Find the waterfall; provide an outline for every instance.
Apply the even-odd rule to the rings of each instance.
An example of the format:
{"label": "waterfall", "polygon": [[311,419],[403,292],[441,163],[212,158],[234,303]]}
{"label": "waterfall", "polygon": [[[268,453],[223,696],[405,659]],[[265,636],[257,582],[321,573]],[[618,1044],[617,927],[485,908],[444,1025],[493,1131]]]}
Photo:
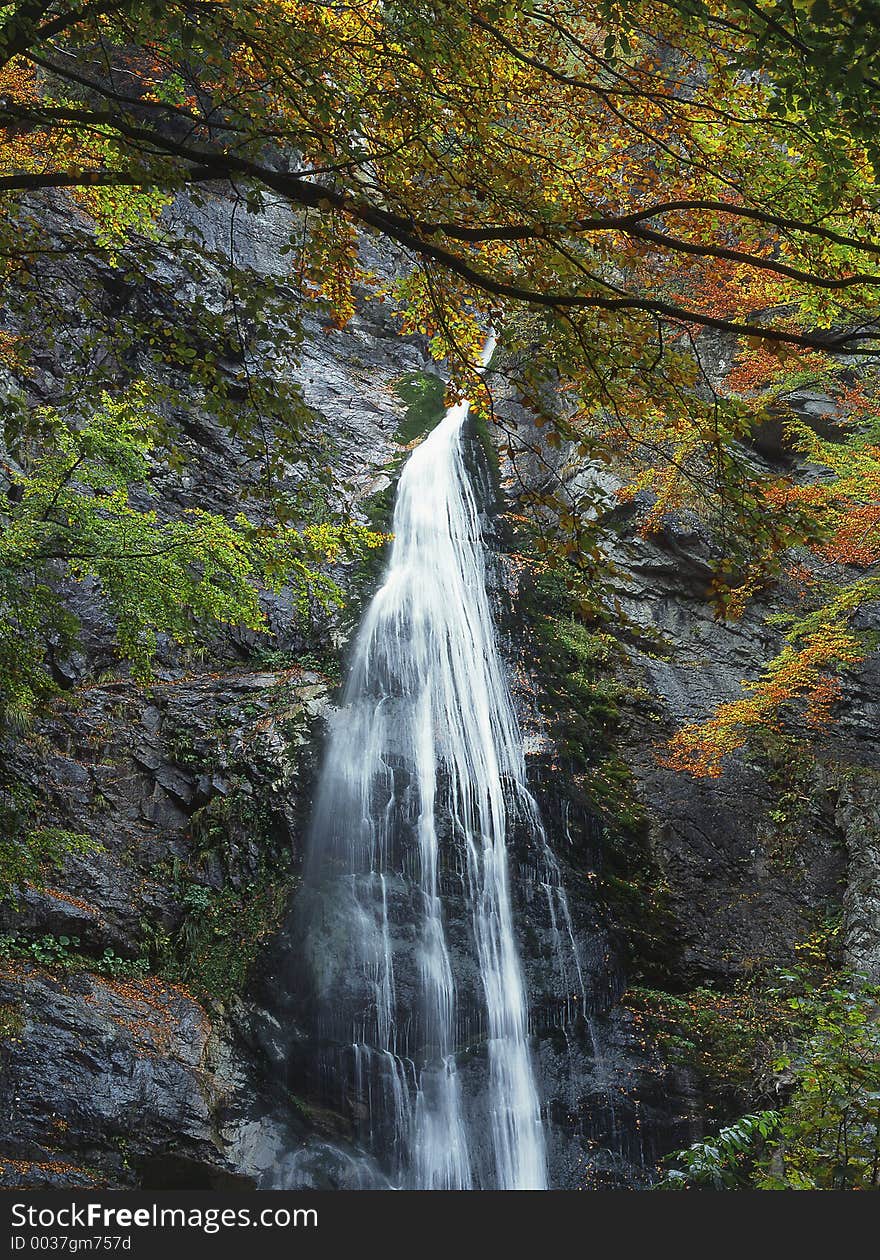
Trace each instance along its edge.
{"label": "waterfall", "polygon": [[529,1037],[527,998],[514,929],[507,847],[512,814],[529,804],[522,742],[499,652],[487,593],[483,538],[461,442],[468,402],[451,407],[431,434],[411,453],[399,480],[388,570],[359,627],[341,707],[335,716],[316,802],[306,876],[307,944],[321,1038],[324,1082],[358,1119],[363,1137],[387,1166],[392,1185],[421,1189],[544,1189],[547,1184],[545,1142]]}

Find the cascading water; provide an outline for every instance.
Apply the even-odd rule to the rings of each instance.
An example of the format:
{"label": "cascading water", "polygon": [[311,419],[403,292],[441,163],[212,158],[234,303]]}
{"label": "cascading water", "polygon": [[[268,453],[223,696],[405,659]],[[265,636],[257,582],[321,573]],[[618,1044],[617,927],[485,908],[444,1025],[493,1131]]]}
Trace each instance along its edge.
{"label": "cascading water", "polygon": [[568,906],[526,785],[523,746],[498,649],[487,591],[483,540],[461,440],[468,403],[451,407],[436,428],[412,453],[400,478],[394,517],[394,543],[386,575],[360,626],[341,707],[335,718],[316,803],[303,905],[319,1029],[324,1092],[360,1120],[361,1136],[385,1164],[390,1185],[425,1189],[544,1189],[547,1184],[545,1137],[529,1041],[528,1006],[513,923],[507,848],[511,818],[527,816],[538,853],[547,857],[543,879],[565,925]]}

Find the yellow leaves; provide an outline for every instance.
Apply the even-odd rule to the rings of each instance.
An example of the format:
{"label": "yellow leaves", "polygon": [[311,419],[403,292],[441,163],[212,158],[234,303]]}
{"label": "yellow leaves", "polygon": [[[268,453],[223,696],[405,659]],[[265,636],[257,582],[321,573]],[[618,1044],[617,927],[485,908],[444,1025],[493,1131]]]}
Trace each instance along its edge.
{"label": "yellow leaves", "polygon": [[736,587],[732,587],[720,581],[715,583],[712,592],[723,613],[725,620],[736,621],[742,617],[749,602],[766,583],[766,557],[762,557],[760,561],[754,565]]}
{"label": "yellow leaves", "polygon": [[714,715],[704,723],[688,725],[675,734],[657,760],[668,768],[689,773],[695,777],[717,778],[722,774],[724,757],[743,748],[756,729],[777,727],[788,709],[797,702],[801,703],[803,721],[815,730],[831,721],[831,708],[840,695],[840,682],[828,671],[858,664],[864,659],[865,647],[858,637],[838,622],[830,620],[804,637],[800,646],[787,645],[767,667],[761,679],[741,684],[750,694],[744,698],[719,705]]}
{"label": "yellow leaves", "polygon": [[[788,488],[785,492],[787,499],[810,505],[826,522],[826,537],[813,548],[825,559],[835,564],[867,567],[880,560],[880,447],[822,439],[809,424],[792,419],[786,428],[801,453],[811,464],[823,466],[835,474],[812,485]],[[842,401],[847,404],[852,418],[859,419],[859,413],[876,414],[877,402],[860,390],[853,398],[854,390],[844,390]]]}
{"label": "yellow leaves", "polygon": [[9,367],[18,368],[22,366],[21,359],[22,349],[17,336],[0,329],[0,362],[4,363]]}
{"label": "yellow leaves", "polygon": [[[70,125],[62,129],[30,123],[12,131],[0,129],[0,174],[17,175],[45,173],[48,161],[65,170],[97,171],[109,173],[119,168],[122,157],[119,140],[112,128],[105,126],[82,127]],[[149,235],[161,211],[172,199],[170,194],[154,187],[137,188],[129,185],[103,186],[90,182],[84,173],[82,183],[72,188],[68,194],[95,222],[97,243],[112,253],[120,247],[131,230]],[[33,65],[13,60],[0,70],[0,98],[5,97],[15,104],[54,104],[38,80]]]}
{"label": "yellow leaves", "polygon": [[[655,497],[641,525],[649,533],[676,509],[723,509],[723,537],[763,560],[789,543],[802,522],[838,526],[825,558],[871,563],[880,527],[878,457],[803,435],[805,454],[834,474],[815,491],[762,496],[734,447],[760,413],[757,393],[786,382],[788,368],[816,366],[786,351],[770,351],[756,338],[743,348],[721,407],[710,400],[713,366],[693,345],[700,316],[753,322],[765,317],[784,331],[871,309],[860,291],[847,312],[836,296],[808,307],[809,285],[765,269],[779,263],[838,278],[852,273],[854,252],[744,215],[795,217],[876,240],[877,214],[867,159],[850,143],[824,174],[821,161],[830,137],[814,137],[797,117],[766,119],[767,86],[739,73],[721,39],[694,13],[683,23],[663,4],[622,6],[613,63],[604,62],[606,6],[490,6],[491,24],[479,4],[308,3],[304,0],[256,0],[255,5],[196,5],[191,42],[151,10],[149,48],[121,52],[119,81],[139,99],[138,120],[160,117],[151,107],[195,111],[167,149],[162,127],[146,143],[128,143],[107,119],[122,116],[108,97],[98,121],[81,126],[62,120],[6,132],[0,158],[2,172],[81,171],[75,204],[94,218],[99,244],[116,249],[128,233],[149,231],[164,203],[161,192],[89,186],[89,173],[144,172],[165,189],[183,185],[198,161],[177,159],[178,139],[207,148],[211,173],[233,160],[267,164],[273,186],[286,179],[320,201],[308,214],[304,280],[338,329],[350,323],[358,289],[374,284],[358,251],[354,223],[334,209],[337,197],[350,208],[367,204],[371,222],[394,223],[412,273],[394,292],[403,330],[427,336],[432,354],[451,364],[450,398],[477,395],[477,407],[489,408],[475,368],[486,329],[527,306],[508,296],[516,290],[565,295],[533,324],[514,351],[555,366],[581,425],[545,429],[550,448],[586,434],[590,458],[614,458],[628,481],[621,498],[646,491]],[[771,692],[753,691],[715,727],[705,761],[789,695],[821,715],[832,701],[816,659],[801,656],[803,677],[788,659]],[[15,61],[0,73],[0,97],[49,105],[59,83]],[[680,303],[680,319],[617,308],[616,298],[633,303]],[[727,607],[736,613],[753,589],[750,579],[738,587]],[[863,418],[868,406],[849,393],[846,409]],[[607,309],[578,309],[582,302],[605,301]],[[63,60],[77,65],[75,41]],[[86,98],[76,89],[77,118]]]}
{"label": "yellow leaves", "polygon": [[321,215],[313,221],[307,248],[307,260],[306,276],[314,294],[326,301],[333,324],[340,330],[347,326],[355,312],[354,283],[359,274],[357,259],[357,235],[350,221],[338,213]]}
{"label": "yellow leaves", "polygon": [[681,502],[680,493],[682,488],[679,470],[675,463],[670,462],[663,467],[653,470],[654,475],[650,480],[656,496],[654,502],[641,524],[640,532],[646,536],[656,532],[661,526],[665,515]]}
{"label": "yellow leaves", "polygon": [[438,361],[446,361],[450,373],[449,390],[453,398],[471,397],[476,413],[484,407],[486,386],[478,370],[490,321],[478,304],[478,298],[469,287],[451,277],[438,275],[419,268],[398,282],[393,290],[403,333],[420,333],[428,337],[430,354]]}
{"label": "yellow leaves", "polygon": [[[45,151],[48,135],[46,131],[33,128],[24,131],[18,128],[0,127],[0,175],[41,170],[45,163]],[[0,99],[6,98],[11,102],[25,104],[38,100],[39,94],[35,68],[30,64],[14,58],[0,69]]]}
{"label": "yellow leaves", "polygon": [[135,231],[145,236],[153,235],[157,221],[163,209],[172,203],[171,195],[155,189],[140,189],[128,187],[95,187],[74,189],[71,195],[78,205],[90,215],[95,225],[97,243],[114,258],[122,247],[129,233]]}

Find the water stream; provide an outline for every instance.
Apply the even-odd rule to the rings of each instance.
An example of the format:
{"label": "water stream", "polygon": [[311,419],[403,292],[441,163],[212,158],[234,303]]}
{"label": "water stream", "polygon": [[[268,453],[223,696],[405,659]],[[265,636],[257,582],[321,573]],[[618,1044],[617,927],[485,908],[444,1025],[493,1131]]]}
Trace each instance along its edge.
{"label": "water stream", "polygon": [[[572,938],[565,893],[526,784],[523,746],[499,649],[486,584],[485,547],[461,438],[469,404],[453,406],[410,456],[400,477],[393,523],[394,541],[385,576],[358,629],[346,688],[332,730],[316,802],[306,878],[309,962],[314,983],[324,1091],[355,1116],[363,1143],[377,1155],[392,1186],[425,1189],[543,1189],[548,1186],[545,1134],[529,1032],[528,1005],[513,916],[507,842],[514,817],[531,828],[545,892],[560,936]],[[584,987],[575,956],[574,984]]]}

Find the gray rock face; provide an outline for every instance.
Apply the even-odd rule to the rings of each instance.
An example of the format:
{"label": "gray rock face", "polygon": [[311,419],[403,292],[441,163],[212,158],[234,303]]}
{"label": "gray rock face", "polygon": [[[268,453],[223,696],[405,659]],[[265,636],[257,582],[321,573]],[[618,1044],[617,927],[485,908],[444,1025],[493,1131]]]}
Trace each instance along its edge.
{"label": "gray rock face", "polygon": [[3,1074],[8,1090],[7,1132],[14,1141],[17,1159],[45,1160],[47,1144],[54,1141],[64,1151],[72,1129],[76,1144],[68,1157],[88,1171],[94,1158],[98,1165],[90,1170],[98,1185],[108,1177],[108,1157],[117,1165],[117,1176],[123,1181],[132,1160],[172,1144],[183,1154],[198,1161],[217,1162],[221,1153],[211,1131],[212,1112],[222,1101],[225,1085],[210,1072],[208,1049],[212,1027],[203,1010],[189,996],[154,981],[116,982],[86,973],[60,978],[23,964],[3,978],[0,999],[21,1009],[22,1029],[5,1054]]}
{"label": "gray rock face", "polygon": [[[127,684],[93,689],[87,705],[43,726],[16,753],[19,770],[42,793],[48,823],[77,831],[92,844],[39,887],[27,885],[2,912],[2,926],[18,944],[0,965],[0,1007],[10,1034],[1,1054],[0,1097],[8,1184],[42,1184],[39,1168],[74,1165],[94,1184],[217,1184],[218,1175],[255,1171],[255,1137],[244,1143],[238,1124],[252,1127],[265,1104],[267,1072],[259,1049],[250,1049],[262,1016],[216,998],[198,999],[178,982],[139,973],[154,964],[173,977],[174,957],[162,963],[162,940],[183,948],[194,923],[192,906],[245,904],[264,881],[267,861],[282,897],[295,869],[310,770],[313,727],[325,709],[328,683],[313,671],[255,672],[239,670],[135,690]],[[173,1151],[180,1180],[161,1170],[168,1151]],[[49,950],[28,947],[49,937]],[[269,1129],[258,1125],[265,1146]]]}
{"label": "gray rock face", "polygon": [[847,883],[843,901],[846,960],[853,971],[863,975],[873,984],[880,984],[880,785],[875,777],[860,776],[844,784],[839,793],[835,818],[844,835],[848,854]]}
{"label": "gray rock face", "polygon": [[[872,919],[864,893],[880,879],[876,858],[877,826],[872,786],[880,751],[880,706],[874,662],[846,678],[836,721],[802,757],[809,770],[807,783],[785,782],[792,768],[749,755],[734,757],[721,779],[695,779],[664,769],[657,759],[666,739],[682,725],[706,719],[720,703],[742,697],[742,681],[755,677],[779,648],[779,634],[765,618],[786,607],[784,590],[770,590],[751,603],[740,621],[717,621],[708,596],[714,553],[712,540],[698,520],[668,515],[660,532],[647,538],[639,533],[639,502],[622,509],[613,496],[623,478],[568,451],[547,448],[525,411],[499,387],[498,409],[524,453],[517,455],[517,470],[529,489],[561,483],[577,500],[588,496],[605,527],[602,546],[612,567],[610,597],[620,614],[609,628],[619,636],[627,661],[627,676],[648,694],[649,704],[626,703],[618,750],[635,775],[635,790],[646,811],[651,850],[668,888],[675,914],[683,982],[740,974],[756,963],[785,959],[831,904],[839,906],[848,880],[847,903],[865,927]],[[827,399],[800,391],[787,402],[814,423],[835,423]],[[721,341],[706,352],[723,375],[725,349]],[[850,860],[848,865],[843,842],[851,833]],[[502,478],[509,478],[510,468],[502,461]]]}
{"label": "gray rock face", "polygon": [[[259,799],[270,827],[284,844],[290,842],[305,804],[297,795],[299,772],[295,750],[308,742],[310,728],[325,706],[328,682],[314,672],[256,673],[240,669],[234,672],[183,678],[139,689],[127,683],[92,688],[87,706],[66,714],[63,722],[46,721],[13,754],[22,779],[42,796],[44,824],[75,830],[89,842],[85,852],[66,859],[64,892],[24,887],[17,906],[1,911],[4,927],[48,931],[81,926],[91,949],[110,947],[128,954],[141,933],[140,917],[148,907],[161,923],[175,919],[165,872],[156,866],[193,856],[196,843],[191,830],[192,819],[213,802]],[[233,856],[231,878],[241,880],[253,870],[259,856],[244,838]]]}
{"label": "gray rock face", "polygon": [[[581,795],[582,767],[557,744],[564,721],[539,666],[531,665],[531,694],[523,697],[522,712],[532,751],[532,774],[568,875],[573,919],[591,975],[608,981],[593,997],[592,1038],[565,1044],[565,1055],[581,1056],[573,1075],[546,1032],[538,1034],[539,1057],[558,1126],[554,1153],[563,1185],[575,1166],[588,1184],[637,1184],[640,1168],[648,1177],[659,1154],[686,1143],[711,1125],[699,1078],[690,1067],[671,1067],[644,1039],[621,992],[632,983],[673,995],[707,985],[725,993],[739,980],[798,964],[797,948],[843,917],[844,964],[876,980],[880,825],[876,787],[880,739],[880,691],[875,660],[846,676],[834,724],[793,753],[784,742],[731,757],[722,777],[697,779],[665,768],[661,759],[665,743],[680,726],[708,718],[719,703],[742,697],[742,681],[757,676],[779,647],[778,631],[765,618],[787,607],[785,587],[765,591],[736,623],[716,620],[708,596],[714,555],[712,539],[698,520],[668,515],[660,532],[645,538],[639,531],[641,501],[622,507],[614,494],[624,480],[611,467],[589,463],[569,449],[551,449],[501,381],[495,401],[517,462],[502,459],[500,474],[517,512],[516,486],[542,491],[565,487],[574,500],[590,501],[611,575],[608,601],[617,611],[605,627],[619,645],[607,678],[618,686],[619,714],[613,752],[630,776],[629,790],[641,808],[642,822],[615,817],[613,801]],[[820,431],[830,432],[835,422],[824,398],[798,394],[789,404]],[[755,440],[758,457],[789,467],[794,457],[763,433]],[[526,963],[534,991],[540,991],[540,953],[533,950]],[[613,1081],[616,1115],[603,1114],[603,1083]],[[529,627],[520,627],[519,638],[529,649]],[[866,612],[863,625],[877,624],[876,613]]]}

